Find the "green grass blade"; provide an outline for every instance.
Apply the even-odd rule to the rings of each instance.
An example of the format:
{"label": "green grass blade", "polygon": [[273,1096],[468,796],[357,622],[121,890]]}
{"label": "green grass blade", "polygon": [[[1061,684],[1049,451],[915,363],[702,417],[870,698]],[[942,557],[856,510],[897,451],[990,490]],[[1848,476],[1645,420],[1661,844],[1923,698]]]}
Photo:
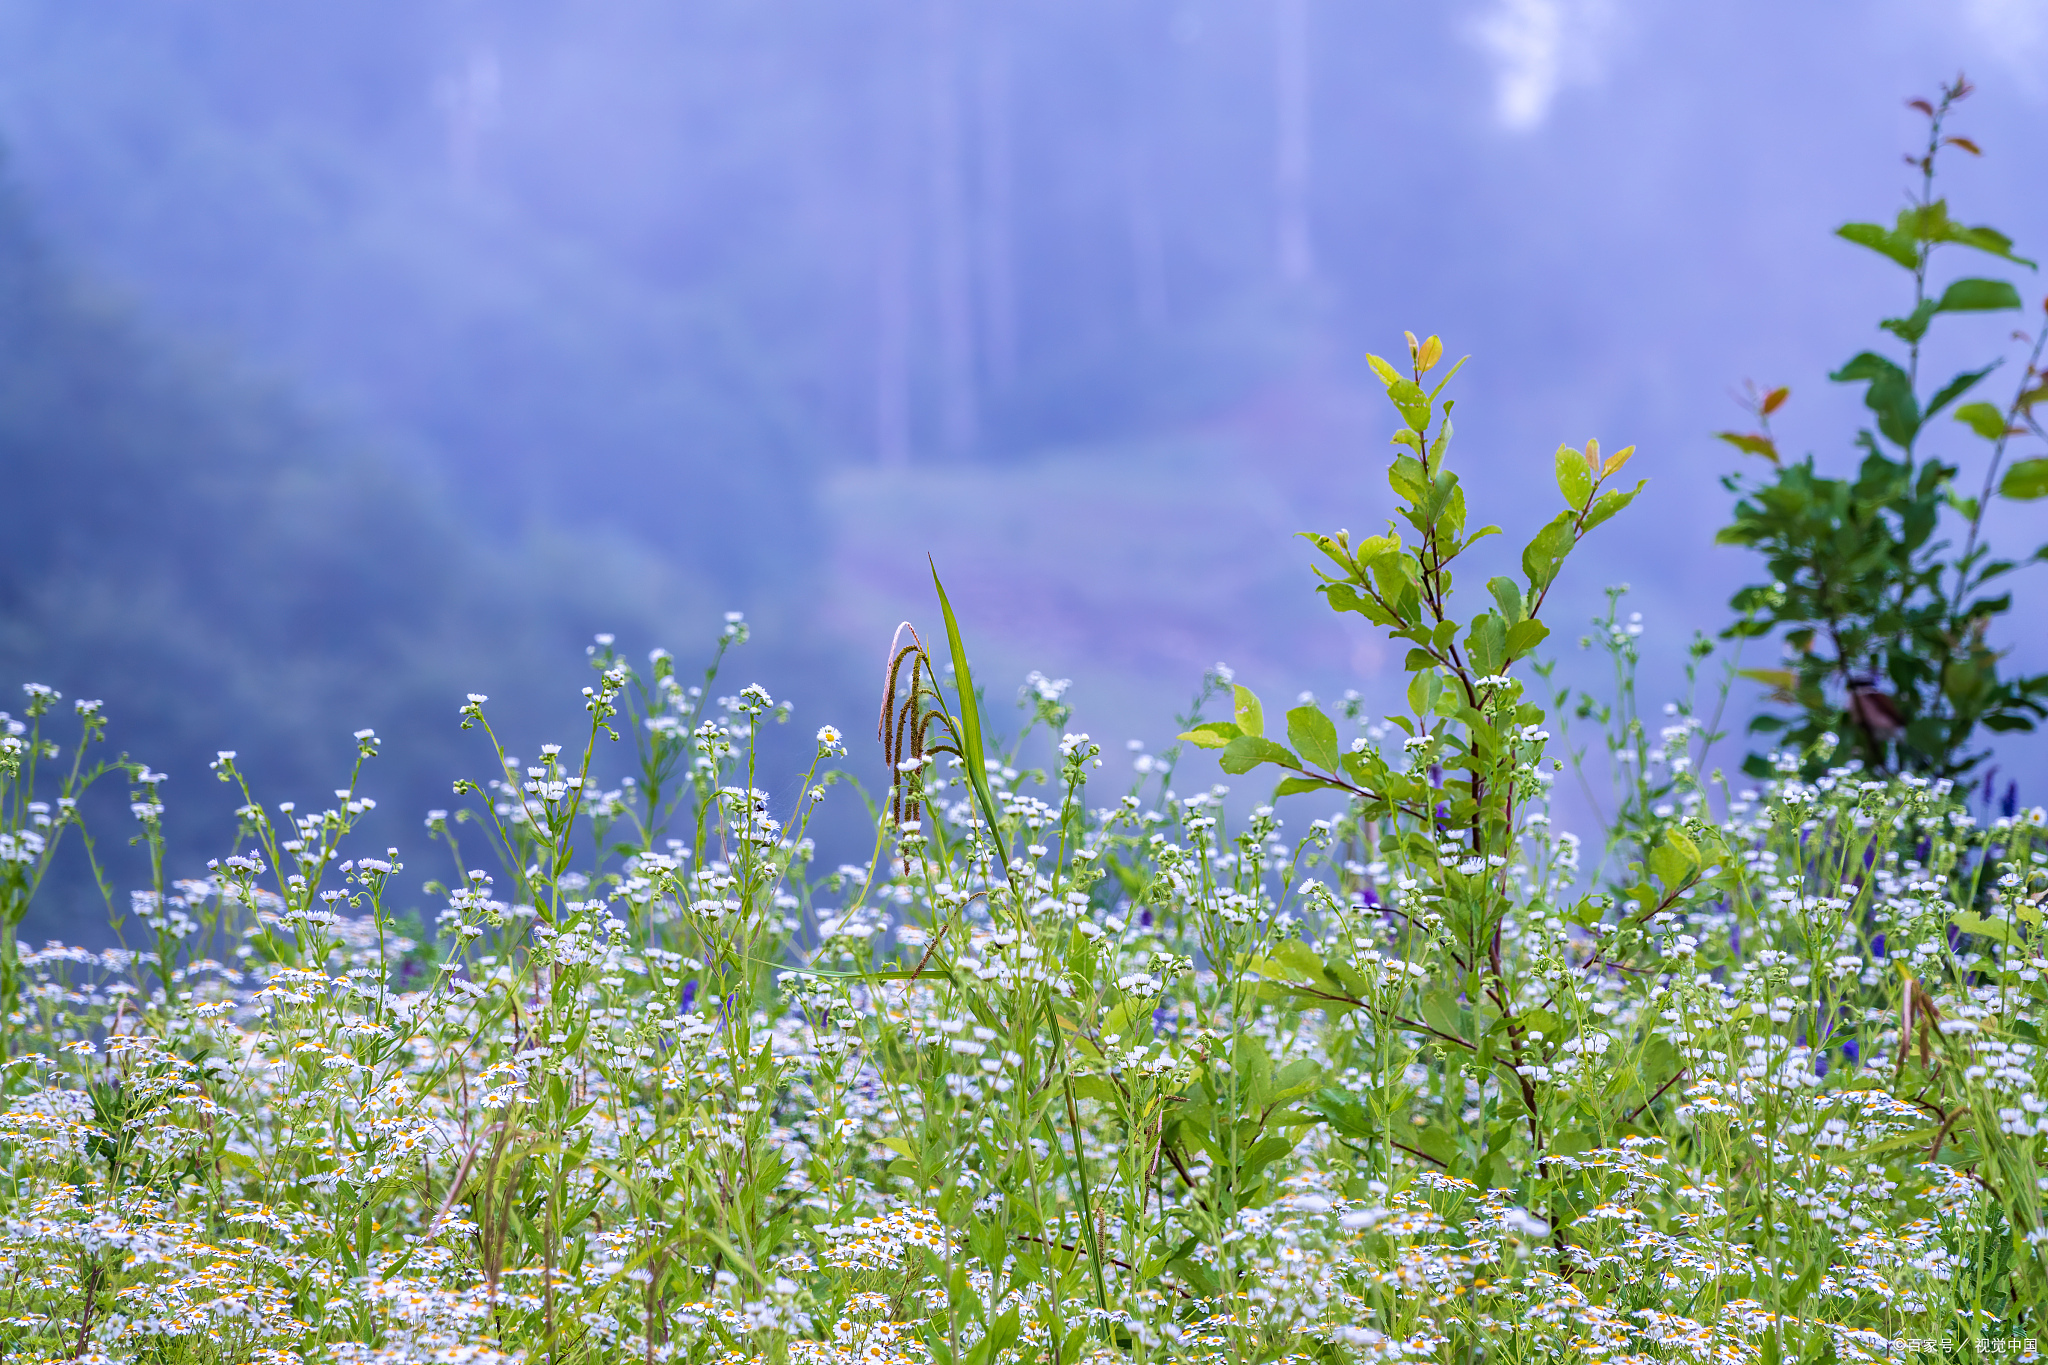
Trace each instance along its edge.
{"label": "green grass blade", "polygon": [[1007,875],[1009,861],[999,831],[998,813],[986,775],[985,751],[975,691],[958,622],[933,561],[929,560],[946,630],[951,657],[955,668],[963,764],[971,787],[989,828],[989,833]]}

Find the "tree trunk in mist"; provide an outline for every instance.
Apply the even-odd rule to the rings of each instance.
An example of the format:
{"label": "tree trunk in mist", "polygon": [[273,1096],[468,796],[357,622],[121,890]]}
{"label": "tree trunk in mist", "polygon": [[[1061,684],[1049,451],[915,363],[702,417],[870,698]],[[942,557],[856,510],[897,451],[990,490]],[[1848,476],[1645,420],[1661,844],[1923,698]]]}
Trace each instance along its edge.
{"label": "tree trunk in mist", "polygon": [[936,297],[941,446],[949,456],[970,453],[976,444],[978,422],[973,305],[968,217],[963,184],[960,84],[960,43],[958,0],[928,0],[927,82],[930,144],[928,150],[933,216],[932,262]]}
{"label": "tree trunk in mist", "polygon": [[1005,8],[993,0],[984,0],[977,85],[980,276],[986,352],[986,371],[991,387],[999,391],[1013,384],[1018,366],[1014,250],[1012,236],[1013,177],[1011,99],[1011,36]]}
{"label": "tree trunk in mist", "polygon": [[[873,390],[873,436],[878,463],[885,468],[902,469],[911,464],[913,399],[911,361],[912,292],[911,259],[911,179],[913,118],[903,96],[900,75],[910,55],[899,48],[890,53],[875,90],[876,150],[871,242],[874,277]],[[902,34],[903,16],[892,4],[889,28]]]}
{"label": "tree trunk in mist", "polygon": [[1314,274],[1314,256],[1309,211],[1311,110],[1308,0],[1275,0],[1276,10],[1276,238],[1278,274],[1282,283],[1293,287],[1307,283]]}
{"label": "tree trunk in mist", "polygon": [[877,216],[873,431],[879,464],[886,468],[906,468],[911,462],[909,341],[910,309],[906,232],[900,202],[887,202]]}

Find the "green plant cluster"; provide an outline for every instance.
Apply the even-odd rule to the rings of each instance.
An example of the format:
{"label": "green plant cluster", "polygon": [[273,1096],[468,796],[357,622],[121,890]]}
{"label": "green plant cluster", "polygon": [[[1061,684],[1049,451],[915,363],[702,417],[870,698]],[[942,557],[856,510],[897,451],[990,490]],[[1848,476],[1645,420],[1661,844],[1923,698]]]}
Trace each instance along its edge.
{"label": "green plant cluster", "polygon": [[[1759,715],[1750,728],[1804,749],[1829,732],[1846,736],[1871,769],[1959,777],[1986,759],[1977,733],[2027,731],[2048,711],[2048,674],[2002,675],[1992,629],[2013,607],[2002,580],[2021,565],[1996,555],[1981,533],[1992,500],[2032,501],[2048,495],[2048,457],[2006,461],[2015,438],[2048,438],[2033,411],[2048,395],[2040,364],[2048,327],[2015,335],[2025,359],[2005,401],[1963,400],[2000,373],[2004,356],[1960,372],[1923,397],[1922,346],[1936,322],[1959,315],[2023,311],[2021,292],[2006,279],[1963,276],[1937,288],[1929,275],[1937,253],[1960,248],[2032,271],[2005,233],[1957,221],[1936,188],[1940,159],[1952,150],[1979,156],[1976,143],[1946,131],[1955,106],[1971,89],[1960,78],[1933,101],[1912,101],[1929,123],[1924,151],[1909,160],[1921,173],[1917,191],[1892,225],[1850,222],[1837,235],[1882,257],[1911,275],[1910,308],[1878,324],[1905,354],[1863,350],[1829,376],[1837,383],[1860,384],[1874,425],[1856,436],[1864,457],[1853,477],[1823,475],[1812,456],[1787,463],[1769,426],[1790,393],[1783,387],[1749,395],[1760,429],[1721,437],[1773,466],[1765,479],[1728,478],[1739,502],[1719,540],[1763,553],[1772,581],[1743,588],[1732,601],[1742,616],[1730,635],[1782,635],[1793,657],[1789,668],[1751,670],[1792,713]],[[1952,437],[1986,444],[1981,489],[1960,483],[1961,467],[1935,452]],[[1933,421],[1952,406],[1955,426],[1937,429]],[[1767,769],[1761,755],[1750,760],[1753,775]]]}

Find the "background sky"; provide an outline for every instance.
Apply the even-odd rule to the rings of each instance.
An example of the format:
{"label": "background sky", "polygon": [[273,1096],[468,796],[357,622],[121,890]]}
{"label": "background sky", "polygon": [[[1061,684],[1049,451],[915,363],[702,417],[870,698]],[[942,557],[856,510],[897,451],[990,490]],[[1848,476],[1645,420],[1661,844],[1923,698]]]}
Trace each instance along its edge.
{"label": "background sky", "polygon": [[[255,7],[229,0],[0,0],[0,141],[6,149],[13,377],[0,387],[0,475],[18,527],[0,579],[0,666],[110,703],[117,742],[164,769],[196,862],[228,801],[203,780],[213,750],[232,747],[278,788],[327,789],[361,724],[391,741],[380,774],[400,832],[478,757],[451,722],[463,691],[490,691],[520,745],[563,738],[591,633],[702,655],[729,609],[756,623],[737,669],[797,701],[799,740],[828,718],[854,733],[857,765],[882,649],[898,618],[932,624],[925,554],[937,556],[993,694],[1035,669],[1073,680],[1080,729],[1160,745],[1204,666],[1223,659],[1270,698],[1354,689],[1396,707],[1399,658],[1320,608],[1296,529],[1378,526],[1392,419],[1364,362],[1412,328],[1465,355],[1455,451],[1478,517],[1510,528],[1467,579],[1480,583],[1553,509],[1550,454],[1561,441],[1635,445],[1649,491],[1568,567],[1555,616],[1567,674],[1594,677],[1571,636],[1620,581],[1643,618],[1650,695],[1673,687],[1690,633],[1717,630],[1753,561],[1715,545],[1741,381],[1791,385],[1780,444],[1848,469],[1860,407],[1824,378],[1903,307],[1904,275],[1830,231],[1897,211],[1920,122],[1902,103],[1965,69],[1980,88],[1955,123],[1987,153],[1947,179],[1956,214],[2048,250],[2041,130],[2048,96],[2048,0],[1676,5],[1600,0],[1459,0],[1427,7],[1340,0],[281,0]],[[1932,363],[1957,369],[1999,345],[2011,316],[1946,322]],[[2010,624],[2015,666],[2048,667],[2029,579]],[[2030,551],[2044,528],[2022,507],[1993,520],[1994,540]],[[1979,468],[1960,426],[1932,447]],[[2008,773],[2041,759],[2030,740],[2008,748]]]}

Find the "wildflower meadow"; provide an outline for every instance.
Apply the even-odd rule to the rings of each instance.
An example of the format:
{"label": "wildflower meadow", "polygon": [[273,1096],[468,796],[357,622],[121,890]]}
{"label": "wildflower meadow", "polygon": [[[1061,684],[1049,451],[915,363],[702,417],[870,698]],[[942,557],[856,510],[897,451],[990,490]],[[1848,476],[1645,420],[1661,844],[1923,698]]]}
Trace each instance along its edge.
{"label": "wildflower meadow", "polygon": [[[791,708],[729,677],[749,626],[735,616],[691,665],[601,636],[555,735],[502,735],[482,694],[459,703],[476,761],[401,847],[365,846],[380,740],[367,730],[331,799],[277,799],[219,754],[240,827],[223,848],[169,849],[162,833],[164,777],[109,746],[118,717],[32,684],[0,742],[0,1359],[218,1365],[607,1362],[977,1365],[1072,1362],[2036,1360],[2048,1294],[2046,812],[1999,800],[1959,754],[1984,714],[2030,724],[2025,679],[1987,701],[1931,682],[1881,724],[1889,666],[1849,656],[1762,680],[1827,723],[1765,722],[1749,772],[1726,725],[1744,638],[1801,625],[1797,547],[1769,549],[1775,582],[1739,600],[1729,640],[1662,641],[1633,620],[1620,591],[1593,629],[1557,627],[1551,593],[1582,542],[1628,511],[1656,457],[1590,441],[1555,452],[1555,513],[1534,527],[1477,526],[1483,494],[1453,472],[1454,365],[1437,337],[1409,338],[1395,361],[1373,358],[1399,427],[1369,534],[1311,532],[1301,547],[1332,610],[1360,616],[1406,651],[1400,708],[1382,716],[1356,695],[1273,704],[1213,669],[1156,755],[1073,731],[1069,683],[1034,675],[1016,692],[972,672],[974,604],[948,600],[936,567],[930,620],[898,631],[877,671],[875,712],[818,728],[807,768],[768,771],[762,738]],[[127,947],[21,943],[14,932],[61,862],[89,869]],[[1920,304],[1934,247],[2011,255],[2011,243],[1956,226],[1930,196],[1873,248],[1912,258]],[[1917,473],[1917,353],[1904,398],[1874,365],[1861,370],[1914,498]],[[1965,419],[1998,449],[2032,436],[2039,347],[2013,400]],[[866,812],[868,856],[821,866],[812,822],[829,802]],[[1639,705],[1635,669],[1651,648],[1687,654],[1691,694]],[[1579,637],[1614,666],[1604,694],[1564,687],[1551,662]],[[1609,793],[1605,830],[1566,831],[1552,797],[1580,779]],[[1453,584],[1469,546],[1498,533],[1521,545],[1518,572]],[[149,856],[148,886],[114,885],[94,841],[135,836]],[[127,790],[131,828],[99,831],[80,812],[97,784]]]}

